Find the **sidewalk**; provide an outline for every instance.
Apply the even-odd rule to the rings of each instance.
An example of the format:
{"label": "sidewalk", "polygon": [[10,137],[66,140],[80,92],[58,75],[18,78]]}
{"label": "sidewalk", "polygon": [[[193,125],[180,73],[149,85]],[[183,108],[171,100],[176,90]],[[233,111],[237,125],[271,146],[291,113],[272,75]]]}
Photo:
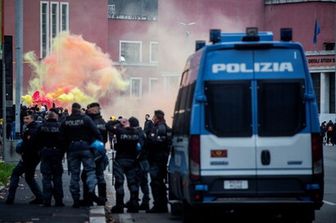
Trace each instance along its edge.
{"label": "sidewalk", "polygon": [[[76,209],[71,207],[73,203],[69,189],[70,178],[66,170],[63,175],[64,203],[66,207],[44,207],[41,205],[30,205],[29,202],[35,198],[26,184],[24,178],[21,177],[19,186],[17,190],[15,201],[13,205],[6,205],[5,200],[7,196],[7,188],[0,190],[0,223],[9,222],[27,222],[31,223],[35,222],[44,223],[58,223],[62,222],[81,223],[101,223],[106,222],[104,206],[83,207]],[[42,176],[37,169],[36,174],[37,181],[41,186],[41,180]]]}

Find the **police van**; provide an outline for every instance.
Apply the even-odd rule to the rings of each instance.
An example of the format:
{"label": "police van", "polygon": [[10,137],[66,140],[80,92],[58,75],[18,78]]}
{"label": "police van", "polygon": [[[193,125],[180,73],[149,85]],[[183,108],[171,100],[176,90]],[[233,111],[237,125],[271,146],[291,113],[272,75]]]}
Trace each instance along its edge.
{"label": "police van", "polygon": [[173,215],[183,208],[184,222],[192,222],[203,209],[210,207],[226,210],[241,210],[255,208],[291,218],[297,217],[298,222],[312,222],[315,216],[315,211],[323,205],[324,176],[322,143],[320,139],[318,113],[316,99],[303,48],[299,43],[292,41],[292,30],[288,28],[281,29],[281,41],[274,41],[272,32],[258,32],[257,28],[248,28],[245,33],[223,33],[219,30],[210,30],[210,44],[206,45],[204,41],[197,41],[195,53],[188,58],[182,75],[174,112],[172,147],[168,166],[169,198]]}

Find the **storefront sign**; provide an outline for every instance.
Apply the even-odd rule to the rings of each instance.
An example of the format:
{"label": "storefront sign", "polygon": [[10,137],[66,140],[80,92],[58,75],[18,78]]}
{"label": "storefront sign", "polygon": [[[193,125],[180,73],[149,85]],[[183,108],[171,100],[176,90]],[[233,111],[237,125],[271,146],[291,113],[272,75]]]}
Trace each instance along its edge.
{"label": "storefront sign", "polygon": [[335,55],[310,55],[306,57],[308,58],[307,59],[309,67],[326,67],[335,66],[335,64],[336,60]]}

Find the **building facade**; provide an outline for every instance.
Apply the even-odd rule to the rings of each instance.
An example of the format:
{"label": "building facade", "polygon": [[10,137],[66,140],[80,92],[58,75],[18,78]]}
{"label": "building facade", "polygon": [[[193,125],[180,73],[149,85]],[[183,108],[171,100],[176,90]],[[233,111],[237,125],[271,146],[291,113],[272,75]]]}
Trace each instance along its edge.
{"label": "building facade", "polygon": [[320,114],[320,121],[331,120],[335,123],[336,119],[335,111],[336,107],[335,100],[335,78],[336,70],[335,61],[336,57],[335,53],[336,27],[336,1],[310,1],[288,0],[265,0],[265,30],[272,30],[278,36],[279,27],[289,26],[293,28],[293,39],[302,43],[306,52],[308,64],[318,101],[318,107]]}
{"label": "building facade", "polygon": [[[56,36],[58,32],[65,30],[78,35],[82,35],[84,39],[94,43],[111,56],[115,66],[122,70],[125,78],[130,82],[129,89],[122,95],[127,95],[137,100],[141,100],[145,95],[165,91],[176,92],[184,63],[186,59],[194,50],[194,42],[199,39],[208,40],[208,33],[210,28],[219,28],[225,32],[244,32],[246,27],[259,27],[259,30],[273,31],[275,39],[279,39],[279,29],[285,27],[291,27],[293,31],[293,39],[302,43],[306,52],[310,70],[319,102],[319,109],[321,116],[321,120],[330,119],[335,120],[336,105],[335,101],[336,89],[335,76],[336,72],[335,59],[336,19],[336,0],[322,1],[298,0],[253,0],[247,1],[225,0],[126,0],[30,0],[24,1],[24,52],[35,51],[41,60],[47,55],[50,50],[52,38]],[[15,39],[15,1],[9,0],[4,0],[4,35],[12,35]],[[29,67],[24,65],[24,83],[28,83],[31,71]],[[24,87],[25,92],[28,86]]]}

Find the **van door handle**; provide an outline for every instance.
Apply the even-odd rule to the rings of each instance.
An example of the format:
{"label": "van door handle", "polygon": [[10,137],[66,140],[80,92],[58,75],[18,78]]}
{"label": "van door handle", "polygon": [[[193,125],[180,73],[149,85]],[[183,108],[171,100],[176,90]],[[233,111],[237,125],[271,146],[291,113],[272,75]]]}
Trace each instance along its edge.
{"label": "van door handle", "polygon": [[182,142],[183,140],[183,138],[177,138],[177,142]]}
{"label": "van door handle", "polygon": [[261,153],[261,161],[262,165],[269,165],[271,161],[271,157],[270,152],[269,150],[263,150]]}

